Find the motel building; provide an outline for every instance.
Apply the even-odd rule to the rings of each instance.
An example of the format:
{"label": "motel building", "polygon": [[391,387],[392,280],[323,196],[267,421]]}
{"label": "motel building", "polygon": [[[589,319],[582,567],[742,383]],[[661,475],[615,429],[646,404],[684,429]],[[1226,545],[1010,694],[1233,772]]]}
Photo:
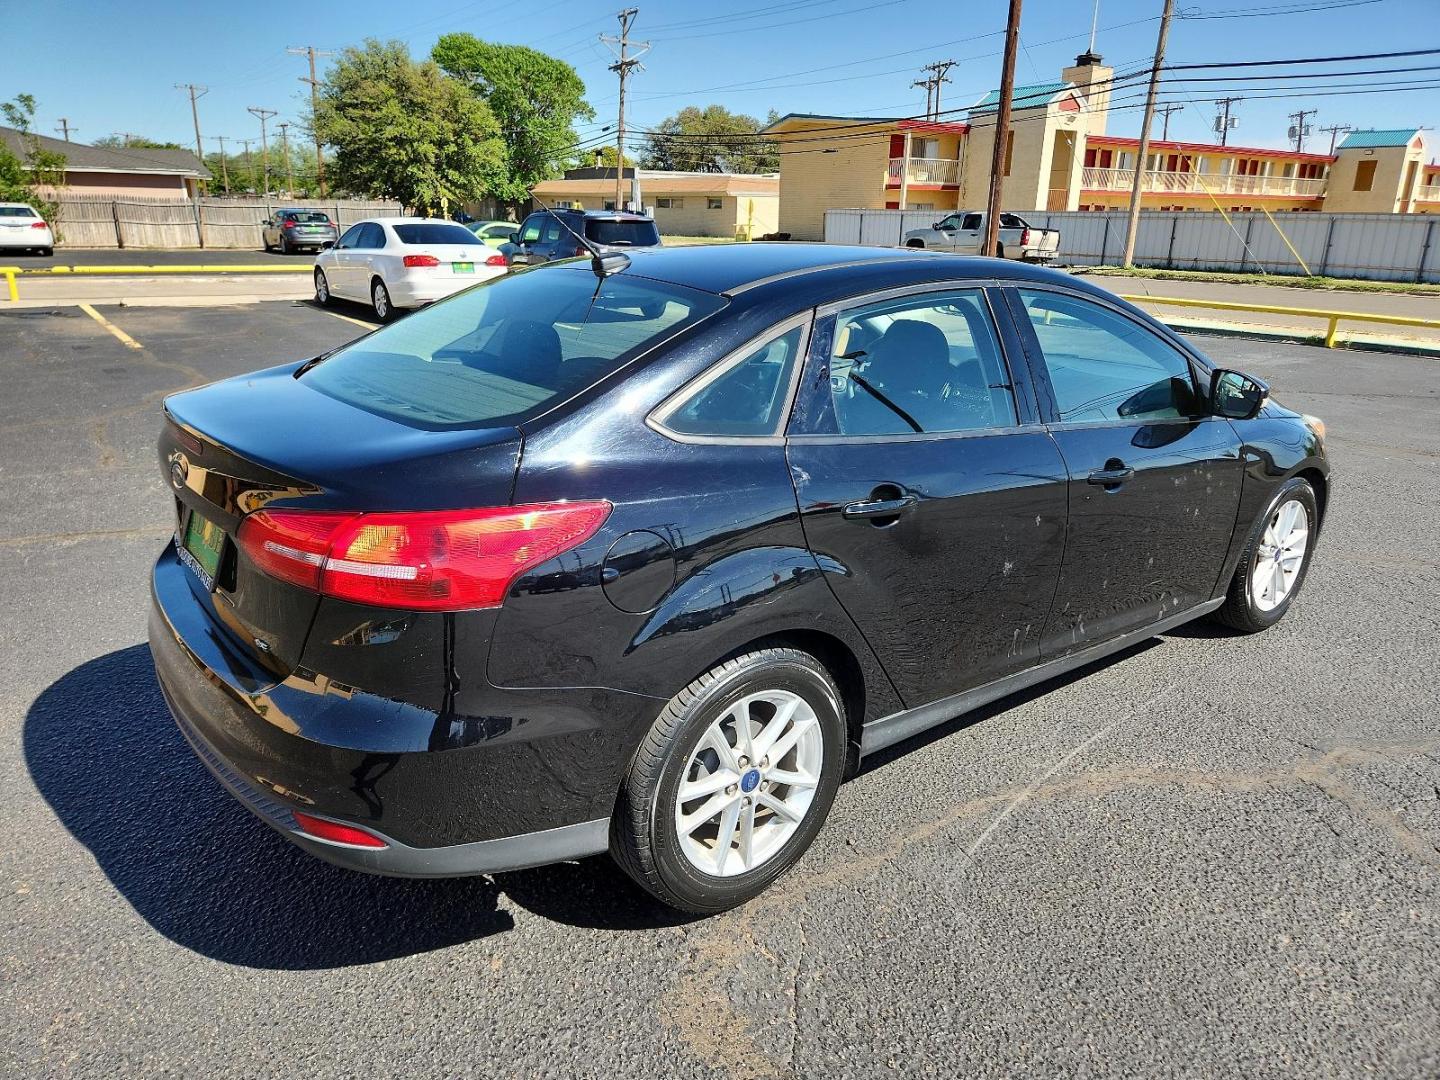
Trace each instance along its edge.
{"label": "motel building", "polygon": [[[999,94],[993,90],[957,122],[789,113],[765,129],[782,151],[778,228],[799,240],[822,240],[826,209],[890,209],[944,212],[983,206],[987,199]],[[1440,213],[1440,165],[1431,164],[1426,132],[1412,129],[1352,131],[1331,154],[1152,140],[1142,179],[1142,209],[1235,212],[1251,210],[1389,213]],[[1053,83],[1015,88],[1011,124],[1003,154],[1004,208],[1010,212],[1126,209],[1134,181],[1139,140],[1106,133],[1113,72],[1096,53],[1086,52]]]}

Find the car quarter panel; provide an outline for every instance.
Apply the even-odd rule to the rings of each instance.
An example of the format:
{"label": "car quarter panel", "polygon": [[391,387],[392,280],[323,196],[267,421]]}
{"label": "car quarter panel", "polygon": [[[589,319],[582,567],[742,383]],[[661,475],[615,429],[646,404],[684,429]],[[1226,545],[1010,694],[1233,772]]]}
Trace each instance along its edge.
{"label": "car quarter panel", "polygon": [[[615,504],[610,518],[595,540],[526,576],[514,587],[500,615],[487,669],[491,683],[516,690],[596,685],[666,700],[727,655],[760,638],[791,631],[818,631],[841,641],[855,657],[866,679],[867,712],[883,715],[899,704],[866,643],[826,587],[821,569],[806,548],[781,440],[682,443],[645,425],[645,417],[675,390],[795,310],[737,305],[721,325],[691,336],[654,363],[582,408],[540,422],[528,434],[516,491],[516,502],[604,498]],[[644,575],[646,583],[636,593],[623,591],[627,579]]]}

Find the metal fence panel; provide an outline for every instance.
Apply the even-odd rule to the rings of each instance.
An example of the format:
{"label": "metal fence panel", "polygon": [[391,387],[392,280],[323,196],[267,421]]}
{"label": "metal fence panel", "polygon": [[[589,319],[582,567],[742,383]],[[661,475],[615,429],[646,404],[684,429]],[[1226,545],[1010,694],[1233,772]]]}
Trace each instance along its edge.
{"label": "metal fence panel", "polygon": [[[1440,225],[1433,215],[1282,213],[1268,216],[1262,212],[1230,213],[1228,217],[1214,212],[1146,212],[1141,217],[1135,248],[1135,264],[1146,267],[1304,274],[1292,246],[1312,274],[1380,280],[1440,282]],[[1123,254],[1128,219],[1125,212],[1029,212],[1024,215],[1033,226],[1061,231],[1060,262],[1070,265],[1117,265]],[[895,245],[904,231],[928,225],[936,216],[934,211],[832,210],[826,212],[826,242]]]}

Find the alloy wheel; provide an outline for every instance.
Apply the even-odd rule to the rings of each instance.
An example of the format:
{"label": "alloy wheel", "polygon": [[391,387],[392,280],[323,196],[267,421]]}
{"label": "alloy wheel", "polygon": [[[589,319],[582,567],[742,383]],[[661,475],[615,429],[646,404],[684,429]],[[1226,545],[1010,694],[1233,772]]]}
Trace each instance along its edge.
{"label": "alloy wheel", "polygon": [[1259,542],[1251,575],[1251,591],[1254,604],[1259,610],[1269,612],[1280,606],[1294,588],[1303,567],[1309,539],[1309,522],[1306,510],[1300,501],[1291,499],[1284,502],[1273,511]]}
{"label": "alloy wheel", "polygon": [[377,281],[372,290],[372,299],[374,310],[378,318],[383,322],[389,315],[389,300],[388,295],[383,284]]}
{"label": "alloy wheel", "polygon": [[323,271],[317,271],[315,275],[315,289],[317,302],[322,305],[328,303],[329,297],[328,281]]}
{"label": "alloy wheel", "polygon": [[787,690],[770,690],[746,695],[711,723],[693,750],[675,798],[674,819],[681,850],[693,867],[710,876],[731,877],[754,870],[781,850],[805,818],[816,792],[824,759],[824,732],[814,710],[802,696]]}

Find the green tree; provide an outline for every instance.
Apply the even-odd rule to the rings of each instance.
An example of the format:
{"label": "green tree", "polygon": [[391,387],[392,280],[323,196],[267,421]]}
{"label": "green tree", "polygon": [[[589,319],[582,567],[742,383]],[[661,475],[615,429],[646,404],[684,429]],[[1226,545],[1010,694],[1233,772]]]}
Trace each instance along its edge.
{"label": "green tree", "polygon": [[648,168],[669,170],[754,173],[775,172],[779,169],[778,148],[774,142],[754,137],[761,125],[756,118],[744,114],[732,113],[721,105],[713,104],[702,108],[689,106],[658,124],[644,142],[641,153],[641,165]]}
{"label": "green tree", "polygon": [[571,65],[528,47],[485,42],[465,32],[441,35],[430,56],[445,72],[467,84],[494,114],[505,146],[505,169],[492,180],[489,195],[520,210],[528,205],[530,191],[536,183],[559,176],[576,143],[575,122],[593,120],[595,112],[584,99],[585,86]]}
{"label": "green tree", "polygon": [[0,113],[11,127],[19,131],[24,152],[23,161],[0,145],[0,199],[29,203],[52,225],[58,239],[59,202],[55,197],[65,186],[66,156],[62,153],[46,150],[32,130],[36,101],[32,95],[21,93],[12,101],[0,103]]}
{"label": "green tree", "polygon": [[175,142],[163,142],[150,139],[144,136],[124,136],[116,134],[111,134],[94,141],[92,145],[99,147],[112,148],[145,149],[167,149],[180,150],[189,148]]}
{"label": "green tree", "polygon": [[[335,188],[366,197],[394,198],[420,213],[442,213],[450,206],[480,197],[490,190],[503,170],[504,150],[491,109],[462,82],[445,75],[434,62],[414,62],[403,42],[367,40],[362,48],[345,48],[322,83],[314,124],[326,144],[334,148],[333,159],[327,157],[327,178]],[[271,176],[275,177],[275,147],[271,146]]]}
{"label": "green tree", "polygon": [[[573,154],[566,168],[591,168],[596,166],[595,155],[597,148],[600,156],[599,166],[605,168],[612,168],[616,166],[617,156],[616,147],[612,144],[608,144],[601,147],[582,150]],[[635,166],[636,160],[627,153],[624,157],[624,164],[627,168]]]}

